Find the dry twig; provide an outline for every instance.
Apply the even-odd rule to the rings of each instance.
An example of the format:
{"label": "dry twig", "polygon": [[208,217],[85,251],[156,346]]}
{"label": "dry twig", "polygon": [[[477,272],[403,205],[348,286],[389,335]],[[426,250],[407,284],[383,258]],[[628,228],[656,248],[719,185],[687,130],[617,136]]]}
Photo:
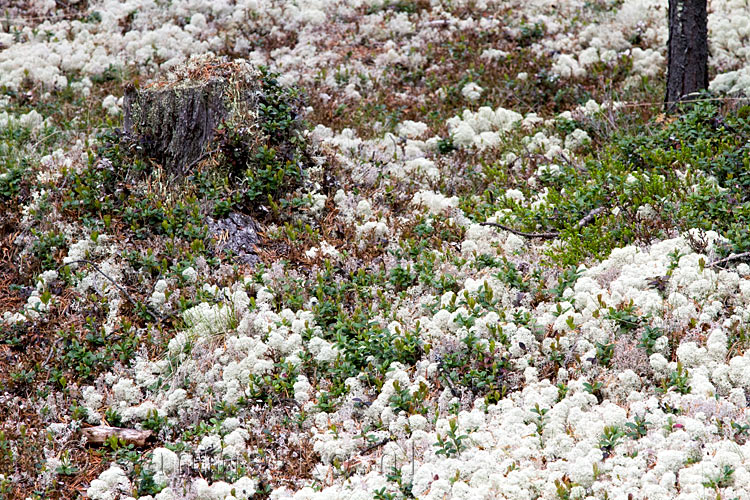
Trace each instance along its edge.
{"label": "dry twig", "polygon": [[359,453],[362,455],[366,454],[373,450],[386,444],[391,441],[392,441],[392,437],[388,437],[383,439],[369,446]]}
{"label": "dry twig", "polygon": [[555,232],[533,233],[523,232],[501,224],[494,222],[483,222],[479,225],[486,226],[490,226],[499,228],[517,235],[529,238],[552,239],[558,237],[560,233],[559,232]]}
{"label": "dry twig", "polygon": [[[62,268],[71,264],[85,264],[89,265],[117,288],[133,306],[137,309],[140,304],[131,296],[127,290],[120,285],[111,277],[105,273],[92,261],[85,259],[80,259],[65,263],[57,268],[58,272]],[[147,304],[142,304],[148,311],[151,314],[160,321],[164,321],[174,315],[174,313],[163,315],[151,307]]]}
{"label": "dry twig", "polygon": [[737,254],[732,254],[725,258],[711,262],[705,267],[711,267],[718,266],[725,263],[732,261],[741,259],[750,258],[750,252],[745,252]]}
{"label": "dry twig", "polygon": [[[479,225],[497,227],[517,235],[529,238],[552,239],[558,237],[561,233],[557,231],[536,233],[523,232],[501,224],[493,222],[483,222]],[[579,229],[589,224],[594,220],[596,216],[607,210],[603,207],[599,207],[594,209],[593,209],[584,216],[575,226]]]}

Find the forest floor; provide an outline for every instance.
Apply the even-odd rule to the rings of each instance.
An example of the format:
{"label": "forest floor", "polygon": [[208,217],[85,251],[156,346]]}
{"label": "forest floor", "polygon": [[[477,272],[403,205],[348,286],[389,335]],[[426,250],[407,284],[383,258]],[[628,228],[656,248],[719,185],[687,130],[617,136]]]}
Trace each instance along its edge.
{"label": "forest floor", "polygon": [[[296,0],[14,0],[5,3],[0,29],[0,499],[241,499],[649,499],[750,498],[750,332],[750,102],[750,7],[746,0],[709,1],[710,87],[697,101],[663,113],[667,7],[659,0]],[[122,134],[125,88],[144,89],[229,74],[251,75],[259,107],[222,124],[212,148],[183,175],[176,175],[149,153],[151,145]],[[114,438],[93,447],[84,431],[101,425],[151,432],[145,444]]]}

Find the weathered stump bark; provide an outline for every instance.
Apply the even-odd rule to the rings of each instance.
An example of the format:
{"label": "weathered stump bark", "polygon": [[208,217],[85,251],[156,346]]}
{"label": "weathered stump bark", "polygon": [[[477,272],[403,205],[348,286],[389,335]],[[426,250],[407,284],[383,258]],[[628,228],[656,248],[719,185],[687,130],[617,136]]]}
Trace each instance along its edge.
{"label": "weathered stump bark", "polygon": [[124,99],[124,128],[127,135],[138,142],[142,149],[142,153],[156,161],[170,173],[180,175],[205,155],[217,132],[217,128],[224,120],[244,123],[253,118],[253,113],[245,113],[257,107],[258,78],[248,66],[237,63],[210,61],[201,65],[191,66],[168,82],[161,82],[143,89],[127,88]]}
{"label": "weathered stump bark", "polygon": [[667,89],[665,100],[665,105],[668,111],[674,107],[674,103],[687,99],[692,94],[708,87],[708,50],[707,27],[707,0],[669,0],[669,31],[668,54]]}
{"label": "weathered stump bark", "polygon": [[186,166],[197,160],[204,154],[206,147],[213,139],[216,126],[228,115],[224,97],[227,83],[219,80],[175,88],[151,88],[142,90],[128,89],[125,95],[124,104],[125,109],[124,124],[125,131],[136,138],[144,149],[144,153],[172,172],[181,173]]}

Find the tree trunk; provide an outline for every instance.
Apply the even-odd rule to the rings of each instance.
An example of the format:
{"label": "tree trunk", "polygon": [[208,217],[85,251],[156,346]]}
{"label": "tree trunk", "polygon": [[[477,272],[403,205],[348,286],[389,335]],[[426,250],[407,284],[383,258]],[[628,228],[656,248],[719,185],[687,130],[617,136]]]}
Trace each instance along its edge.
{"label": "tree trunk", "polygon": [[707,0],[669,0],[669,27],[667,89],[665,103],[667,110],[672,109],[677,102],[690,98],[691,94],[708,88],[708,52],[707,29]]}

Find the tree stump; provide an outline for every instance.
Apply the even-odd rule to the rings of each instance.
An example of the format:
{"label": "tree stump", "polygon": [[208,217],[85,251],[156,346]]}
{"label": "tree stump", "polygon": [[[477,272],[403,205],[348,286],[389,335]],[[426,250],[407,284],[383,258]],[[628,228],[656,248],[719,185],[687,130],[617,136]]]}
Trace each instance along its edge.
{"label": "tree stump", "polygon": [[260,86],[258,74],[246,63],[210,59],[194,62],[182,72],[171,75],[170,80],[157,83],[143,89],[137,89],[131,85],[126,91],[124,99],[124,132],[142,148],[142,153],[164,167],[167,172],[181,176],[210,152],[210,146],[217,134],[217,128],[224,122],[242,123],[243,127],[251,126],[255,120]]}

